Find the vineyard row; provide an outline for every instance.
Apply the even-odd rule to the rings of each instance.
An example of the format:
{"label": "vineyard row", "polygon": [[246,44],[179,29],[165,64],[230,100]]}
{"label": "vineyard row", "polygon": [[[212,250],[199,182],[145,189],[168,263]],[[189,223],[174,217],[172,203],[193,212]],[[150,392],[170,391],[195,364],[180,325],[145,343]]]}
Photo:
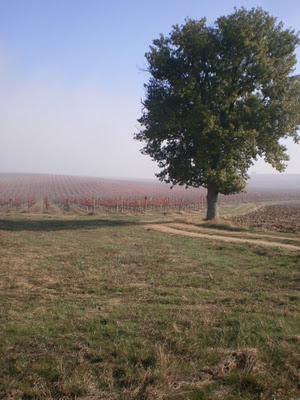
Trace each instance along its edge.
{"label": "vineyard row", "polygon": [[[141,212],[151,211],[184,210],[200,210],[206,207],[206,198],[203,194],[199,196],[181,197],[144,196],[134,197],[118,197],[110,198],[88,197],[77,197],[51,198],[45,197],[41,199],[37,199],[33,197],[26,198],[14,197],[7,199],[0,199],[0,210],[30,210],[35,211],[36,209],[48,210],[52,207],[57,207],[65,211],[70,211],[74,209],[82,209],[91,212],[101,211],[106,212],[124,212],[128,211]],[[219,196],[219,205],[247,203],[251,202],[275,201],[300,200],[300,193],[272,193],[268,192],[264,193],[256,193],[252,192],[226,196],[222,195]]]}

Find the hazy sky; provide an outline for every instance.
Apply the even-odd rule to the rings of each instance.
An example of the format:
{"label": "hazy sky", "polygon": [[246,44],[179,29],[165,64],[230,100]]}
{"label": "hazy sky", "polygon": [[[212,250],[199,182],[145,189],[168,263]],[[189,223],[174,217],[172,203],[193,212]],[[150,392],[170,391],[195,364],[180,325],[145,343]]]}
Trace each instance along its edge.
{"label": "hazy sky", "polygon": [[[141,71],[145,66],[144,54],[152,40],[162,33],[168,33],[173,24],[183,22],[186,17],[200,18],[205,16],[211,24],[218,16],[232,12],[234,6],[261,6],[285,22],[286,26],[300,30],[300,0],[238,1],[222,0],[218,1],[188,0],[35,0],[0,0],[0,172],[32,172],[115,177],[152,178],[157,167],[151,160],[139,153],[140,144],[132,139],[141,109],[140,101],[143,96],[143,84],[148,78],[147,74]],[[300,147],[288,142],[291,159],[287,172],[300,174]],[[253,170],[260,173],[273,171],[261,162]]]}

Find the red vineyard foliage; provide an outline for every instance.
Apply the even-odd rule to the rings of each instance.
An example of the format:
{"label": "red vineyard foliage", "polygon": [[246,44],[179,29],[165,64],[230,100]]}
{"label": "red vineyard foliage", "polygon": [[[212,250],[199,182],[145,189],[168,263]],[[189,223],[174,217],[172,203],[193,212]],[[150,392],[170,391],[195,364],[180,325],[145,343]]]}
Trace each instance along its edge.
{"label": "red vineyard foliage", "polygon": [[[28,174],[0,174],[0,209],[26,209],[34,211],[42,208],[47,210],[54,206],[67,211],[78,208],[91,212],[98,210],[109,212],[123,212],[127,211],[142,212],[149,210],[165,211],[170,210],[197,210],[205,208],[206,200],[206,191],[202,189],[186,189],[182,187],[176,187],[172,189],[167,185],[152,181],[137,181],[115,180],[86,177]],[[225,196],[220,194],[219,201],[220,205],[236,203],[235,204],[250,202],[277,201],[300,199],[300,190],[290,191],[255,190],[251,189],[247,193]]]}

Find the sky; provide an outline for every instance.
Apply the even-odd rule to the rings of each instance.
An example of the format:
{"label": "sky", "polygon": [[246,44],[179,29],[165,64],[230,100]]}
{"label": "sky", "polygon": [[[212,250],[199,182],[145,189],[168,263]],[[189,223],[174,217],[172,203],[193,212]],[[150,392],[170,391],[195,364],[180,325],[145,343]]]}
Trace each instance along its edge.
{"label": "sky", "polygon": [[[133,141],[133,133],[139,129],[137,121],[141,112],[141,100],[144,95],[143,83],[148,80],[144,55],[152,41],[161,33],[168,34],[175,23],[183,23],[186,17],[197,19],[205,16],[211,25],[219,16],[231,13],[235,7],[243,6],[247,8],[260,6],[284,22],[285,26],[300,30],[300,0],[235,1],[225,0],[214,1],[188,0],[74,0],[0,0],[0,172],[23,172],[64,174],[118,178],[153,178],[157,169],[156,164],[147,157],[140,154],[141,143]],[[286,173],[300,173],[300,146],[287,141],[290,158]],[[250,171],[256,173],[273,173],[273,169],[260,161]],[[300,62],[296,71],[300,73]]]}

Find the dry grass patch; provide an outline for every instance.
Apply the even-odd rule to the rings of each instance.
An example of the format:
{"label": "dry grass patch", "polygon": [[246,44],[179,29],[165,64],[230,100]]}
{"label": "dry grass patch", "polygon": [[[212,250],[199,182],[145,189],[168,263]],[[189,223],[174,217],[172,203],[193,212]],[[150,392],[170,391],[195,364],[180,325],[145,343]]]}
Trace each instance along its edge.
{"label": "dry grass patch", "polygon": [[12,216],[0,233],[1,314],[0,349],[0,398],[16,400],[120,399],[124,400],[191,399],[270,400],[274,398],[289,400],[298,393],[297,383],[299,320],[299,258],[296,254],[276,249],[260,249],[226,243],[219,243],[176,237],[145,230],[139,218],[132,217],[116,218],[55,218],[32,219],[28,216],[15,220]]}

